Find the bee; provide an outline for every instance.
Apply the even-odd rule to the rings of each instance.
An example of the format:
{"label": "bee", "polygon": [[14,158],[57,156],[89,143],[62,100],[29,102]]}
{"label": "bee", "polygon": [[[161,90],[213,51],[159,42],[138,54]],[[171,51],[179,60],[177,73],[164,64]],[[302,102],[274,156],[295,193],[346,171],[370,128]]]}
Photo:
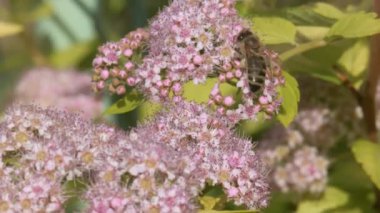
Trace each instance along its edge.
{"label": "bee", "polygon": [[254,93],[256,93],[263,90],[265,82],[265,79],[267,71],[270,66],[270,64],[264,54],[265,48],[260,42],[257,36],[250,31],[246,29],[240,32],[237,37],[236,42],[236,47],[235,49],[238,54],[238,57],[243,59],[245,62],[245,68],[248,75],[249,86],[251,91]]}

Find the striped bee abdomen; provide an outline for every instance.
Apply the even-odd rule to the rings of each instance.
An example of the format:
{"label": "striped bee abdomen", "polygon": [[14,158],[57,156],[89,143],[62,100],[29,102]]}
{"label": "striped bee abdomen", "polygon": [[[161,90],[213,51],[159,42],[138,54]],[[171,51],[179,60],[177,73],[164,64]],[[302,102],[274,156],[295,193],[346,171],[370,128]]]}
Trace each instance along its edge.
{"label": "striped bee abdomen", "polygon": [[269,66],[263,52],[264,52],[264,47],[259,40],[250,30],[244,30],[238,35],[237,40],[238,44],[237,46],[241,48],[237,50],[242,56],[245,61],[245,67],[248,77],[249,85],[250,89],[253,93],[257,93],[263,89],[265,83],[266,71]]}

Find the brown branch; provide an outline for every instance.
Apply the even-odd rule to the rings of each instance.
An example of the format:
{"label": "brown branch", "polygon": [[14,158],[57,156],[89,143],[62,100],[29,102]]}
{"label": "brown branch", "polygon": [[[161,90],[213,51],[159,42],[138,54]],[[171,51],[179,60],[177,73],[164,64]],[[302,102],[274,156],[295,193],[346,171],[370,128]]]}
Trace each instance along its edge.
{"label": "brown branch", "polygon": [[[363,103],[362,103],[364,118],[367,126],[367,130],[369,139],[375,143],[377,142],[376,114],[376,106],[375,99],[377,87],[380,75],[380,34],[378,34],[371,37],[371,46],[369,70],[368,76],[362,89]],[[373,7],[375,12],[380,16],[380,0],[373,0]]]}
{"label": "brown branch", "polygon": [[[333,67],[337,72],[338,77],[346,88],[348,88],[357,100],[362,110],[367,132],[368,139],[377,144],[378,138],[378,132],[376,126],[376,101],[375,99],[377,87],[380,76],[380,34],[378,34],[373,36],[372,35],[370,49],[371,47],[370,58],[369,71],[367,77],[364,82],[360,91],[357,90],[352,84],[347,76],[347,74],[341,70],[336,66]],[[374,7],[374,11],[380,16],[380,0],[373,0]]]}
{"label": "brown branch", "polygon": [[[375,100],[377,87],[380,75],[380,34],[375,34],[377,35],[372,36],[370,46],[370,60],[368,76],[366,80],[363,88],[362,97],[363,97],[362,104],[363,113],[365,122],[366,122],[368,135],[369,139],[375,143],[377,143],[378,139],[376,124],[376,104]],[[380,190],[375,186],[374,186],[376,198],[374,207],[378,210],[380,210]],[[373,4],[374,12],[376,12],[379,18],[380,14],[380,0],[373,0]]]}

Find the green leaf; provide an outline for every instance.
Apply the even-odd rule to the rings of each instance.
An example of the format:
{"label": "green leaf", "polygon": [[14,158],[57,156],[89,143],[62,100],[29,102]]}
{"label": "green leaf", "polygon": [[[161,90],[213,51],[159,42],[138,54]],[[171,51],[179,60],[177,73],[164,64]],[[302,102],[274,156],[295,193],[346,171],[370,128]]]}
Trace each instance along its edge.
{"label": "green leaf", "polygon": [[378,163],[380,162],[380,145],[364,140],[358,140],[353,144],[352,148],[352,152],[353,152],[357,162],[359,162],[362,166],[364,170],[370,178],[375,185],[380,189],[380,168]]}
{"label": "green leaf", "polygon": [[108,115],[115,114],[120,114],[129,112],[133,110],[144,102],[144,100],[143,96],[136,91],[134,90],[131,91],[127,93],[124,97],[120,99],[115,103],[108,108],[108,109],[103,113]]}
{"label": "green leaf", "polygon": [[277,118],[284,126],[288,126],[294,119],[297,114],[298,110],[298,103],[300,100],[300,93],[296,79],[286,72],[283,72],[285,79],[285,84],[284,86],[279,88],[279,95],[282,99],[282,103],[281,105],[280,112],[277,117]]}
{"label": "green leaf", "polygon": [[141,121],[142,121],[149,118],[154,116],[155,114],[161,110],[161,106],[159,103],[150,101],[146,101],[139,106],[138,111],[138,120]]}
{"label": "green leaf", "polygon": [[334,187],[329,186],[331,187],[327,187],[323,195],[320,199],[316,200],[306,200],[299,203],[296,213],[323,213],[327,211],[327,210],[331,210],[339,207],[345,205],[348,201],[348,195],[346,192]]}
{"label": "green leaf", "polygon": [[200,197],[199,200],[201,204],[202,205],[204,210],[212,210],[219,201],[221,198],[209,196],[202,196],[204,197]]}
{"label": "green leaf", "polygon": [[328,18],[317,13],[319,11],[314,11],[313,8],[314,5],[307,5],[305,4],[300,6],[292,8],[286,9],[286,14],[287,18],[297,25],[301,25],[320,26],[329,26],[334,23],[335,19]]}
{"label": "green leaf", "polygon": [[87,204],[82,200],[81,200],[77,197],[73,197],[69,199],[63,204],[66,213],[85,212],[83,211],[87,208]]}
{"label": "green leaf", "polygon": [[341,80],[337,76],[336,72],[333,68],[334,65],[336,65],[338,60],[341,56],[344,51],[353,44],[355,40],[349,39],[344,39],[333,43],[319,48],[312,49],[300,55],[296,55],[284,62],[284,66],[287,70],[291,70],[292,73],[301,73],[309,75],[329,82],[334,84],[341,85]]}
{"label": "green leaf", "polygon": [[344,15],[344,13],[334,6],[333,5],[321,2],[315,3],[312,10],[316,13],[324,17],[334,19],[339,19],[343,17]]}
{"label": "green leaf", "polygon": [[359,213],[363,212],[368,213],[375,213],[371,210],[374,203],[373,190],[373,186],[369,178],[361,168],[354,158],[353,154],[346,145],[346,140],[343,140],[334,147],[330,152],[334,156],[334,160],[329,167],[329,184],[337,187],[343,190],[349,194],[349,201],[344,205],[328,213],[352,213],[356,212]]}
{"label": "green leaf", "polygon": [[345,71],[346,71],[354,77],[357,77],[363,73],[366,69],[368,65],[370,52],[368,44],[366,40],[360,39],[362,40],[359,40],[345,51],[339,59],[338,64],[343,67]]}
{"label": "green leaf", "polygon": [[329,29],[328,27],[314,26],[297,26],[297,32],[304,37],[309,40],[319,40],[323,39],[326,35],[328,33]]}
{"label": "green leaf", "polygon": [[0,38],[13,35],[19,33],[23,30],[23,27],[20,25],[11,23],[1,22],[0,23]]}
{"label": "green leaf", "polygon": [[266,113],[260,113],[256,116],[258,117],[254,120],[250,120],[242,121],[238,128],[246,134],[252,136],[259,135],[262,133],[267,131],[272,126],[274,122],[273,120],[269,120],[265,114]]}
{"label": "green leaf", "polygon": [[92,41],[90,42],[79,43],[74,45],[73,45],[66,49],[62,51],[56,52],[50,56],[50,60],[52,64],[56,67],[63,68],[71,67],[71,66],[79,64],[84,58],[90,54],[93,49],[93,46],[94,42]]}
{"label": "green leaf", "polygon": [[33,10],[28,14],[28,21],[32,22],[33,21],[37,21],[50,16],[53,15],[54,11],[53,7],[52,6],[49,2],[46,2],[42,3]]}
{"label": "green leaf", "polygon": [[296,27],[293,23],[285,19],[276,17],[254,17],[253,20],[253,30],[259,37],[262,42],[266,44],[287,44],[285,43],[295,44]]}
{"label": "green leaf", "polygon": [[367,13],[361,12],[347,15],[337,21],[331,28],[327,35],[328,38],[334,37],[353,38],[357,38],[369,36],[380,33],[380,20],[376,18],[376,13]]}
{"label": "green leaf", "polygon": [[289,196],[289,194],[285,194],[277,191],[273,191],[271,194],[271,196],[269,206],[261,211],[264,213],[294,213],[294,209],[292,201],[292,196]]}
{"label": "green leaf", "polygon": [[[191,81],[187,83],[183,86],[184,93],[183,96],[187,99],[185,100],[194,101],[198,103],[205,103],[209,100],[209,96],[212,89],[217,82],[218,80],[215,78],[208,78],[204,84],[195,84]],[[236,88],[226,83],[220,85],[220,89],[223,95],[231,94],[235,94],[237,90]]]}

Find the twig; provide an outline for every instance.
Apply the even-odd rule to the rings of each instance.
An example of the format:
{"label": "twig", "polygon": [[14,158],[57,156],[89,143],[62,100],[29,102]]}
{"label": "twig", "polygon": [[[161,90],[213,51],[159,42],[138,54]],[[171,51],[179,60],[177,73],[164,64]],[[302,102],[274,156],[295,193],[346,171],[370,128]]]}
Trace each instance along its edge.
{"label": "twig", "polygon": [[337,77],[338,77],[342,84],[344,86],[349,90],[356,99],[359,104],[362,102],[362,97],[359,91],[355,88],[353,84],[348,77],[337,65],[333,65],[333,68],[336,72]]}
{"label": "twig", "polygon": [[[376,105],[375,101],[377,86],[379,80],[380,74],[380,60],[379,62],[380,54],[380,34],[376,34],[371,39],[371,50],[370,59],[369,72],[365,88],[364,89],[364,94],[366,98],[365,106],[368,107],[367,118],[368,116],[368,122],[373,122],[369,129],[369,136],[374,143],[378,142],[377,141],[376,117]],[[375,187],[376,200],[375,204],[375,208],[380,210],[380,190]],[[380,0],[373,0],[373,4],[374,12],[376,12],[379,17],[380,15]]]}
{"label": "twig", "polygon": [[295,48],[292,49],[281,54],[280,55],[280,59],[283,61],[285,61],[295,56],[313,49],[325,46],[327,45],[327,42],[324,40],[315,40],[317,41],[313,41],[306,43],[300,45]]}

